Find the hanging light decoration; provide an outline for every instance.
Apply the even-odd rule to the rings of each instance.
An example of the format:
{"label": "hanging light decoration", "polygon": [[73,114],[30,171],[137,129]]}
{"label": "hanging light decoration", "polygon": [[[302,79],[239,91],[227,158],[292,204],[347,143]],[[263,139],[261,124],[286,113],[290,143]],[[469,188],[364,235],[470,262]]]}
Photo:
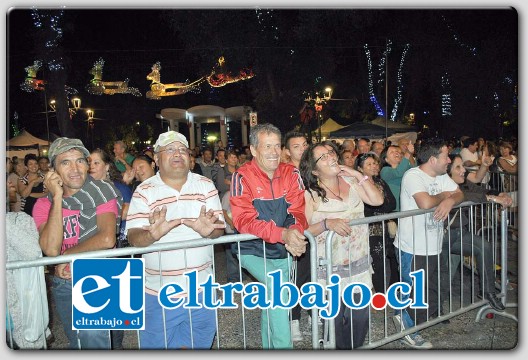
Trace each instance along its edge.
{"label": "hanging light decoration", "polygon": [[34,92],[35,90],[39,91],[44,90],[45,86],[45,81],[41,79],[37,79],[37,74],[40,69],[42,65],[42,60],[35,60],[33,64],[25,68],[27,74],[24,82],[20,84],[20,88],[24,91],[29,92]]}
{"label": "hanging light decoration", "polygon": [[86,87],[86,90],[91,94],[96,95],[109,94],[107,95],[122,94],[131,94],[135,96],[141,96],[139,89],[132,87],[128,86],[129,79],[127,78],[123,81],[103,81],[102,77],[104,62],[103,58],[99,58],[94,64],[92,68],[89,73],[93,75],[94,77]]}
{"label": "hanging light decoration", "polygon": [[159,100],[165,96],[171,96],[182,95],[198,86],[206,80],[202,78],[192,83],[173,83],[167,84],[161,83],[161,77],[160,73],[161,67],[161,63],[158,61],[152,66],[151,71],[146,78],[151,81],[151,90],[146,92],[146,96],[148,99]]}
{"label": "hanging light decoration", "polygon": [[453,25],[447,20],[445,16],[442,15],[442,19],[445,24],[450,32],[453,39],[460,47],[465,49],[468,50],[471,55],[475,56],[477,55],[477,51],[476,47],[471,46],[463,42],[460,37],[455,30]]}
{"label": "hanging light decoration", "polygon": [[372,68],[372,63],[370,51],[368,47],[368,44],[364,44],[364,48],[367,59],[368,75],[369,97],[375,108],[377,113],[377,115],[382,117],[384,116],[384,112],[379,103],[376,97],[374,92],[374,88]]}
{"label": "hanging light decoration", "polygon": [[442,76],[441,83],[442,88],[441,103],[441,115],[444,117],[448,117],[452,115],[451,110],[451,101],[452,103],[451,94],[451,83],[447,72]]}
{"label": "hanging light decoration", "polygon": [[396,120],[396,116],[398,111],[398,108],[402,101],[403,91],[402,92],[403,85],[402,81],[403,73],[403,68],[407,53],[410,47],[410,44],[406,44],[403,51],[398,70],[397,77],[397,93],[394,106],[391,115],[391,120],[394,121]]}

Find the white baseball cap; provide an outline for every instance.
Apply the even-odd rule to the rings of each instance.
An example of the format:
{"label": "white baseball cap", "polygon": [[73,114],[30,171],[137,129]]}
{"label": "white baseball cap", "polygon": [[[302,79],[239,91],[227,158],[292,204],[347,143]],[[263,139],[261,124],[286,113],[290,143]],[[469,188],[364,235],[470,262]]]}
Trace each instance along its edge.
{"label": "white baseball cap", "polygon": [[169,131],[164,133],[160,134],[154,146],[154,152],[158,152],[159,148],[163,146],[165,146],[173,142],[179,142],[183,144],[188,148],[189,147],[188,142],[184,135],[178,132],[174,131]]}

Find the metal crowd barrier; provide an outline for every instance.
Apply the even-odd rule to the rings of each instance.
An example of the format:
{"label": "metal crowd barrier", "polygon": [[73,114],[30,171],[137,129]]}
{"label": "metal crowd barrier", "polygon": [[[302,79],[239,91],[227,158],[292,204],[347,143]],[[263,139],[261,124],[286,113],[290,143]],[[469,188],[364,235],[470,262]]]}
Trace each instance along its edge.
{"label": "metal crowd barrier", "polygon": [[[483,285],[481,295],[482,299],[477,298],[477,284],[473,276],[469,284],[465,283],[462,267],[458,276],[454,275],[457,263],[469,261],[469,266],[473,272],[477,272],[474,260],[475,255],[467,256],[460,254],[450,254],[447,269],[440,269],[442,255],[446,255],[444,251],[437,256],[439,269],[438,274],[438,304],[444,304],[438,308],[440,313],[425,322],[408,329],[396,329],[390,320],[394,314],[394,310],[387,306],[384,310],[369,312],[369,327],[366,339],[363,346],[357,349],[371,349],[376,348],[425,328],[429,327],[474,309],[480,308],[476,319],[477,323],[489,313],[507,317],[517,321],[515,316],[506,312],[499,312],[493,309],[483,295]],[[507,303],[507,238],[508,210],[499,210],[497,204],[465,202],[456,207],[467,216],[470,222],[470,229],[478,229],[478,234],[472,231],[472,247],[476,236],[481,235],[480,241],[490,242],[493,250],[493,272],[495,275],[496,266],[500,266],[501,276],[499,297],[507,308],[517,307],[516,303]],[[352,220],[350,226],[380,222],[385,225],[386,221],[416,216],[434,212],[434,208],[429,210],[417,210],[394,213]],[[334,319],[325,321],[324,338],[318,340],[320,348],[327,349],[335,349]],[[332,241],[335,234],[332,230],[327,236],[325,245],[326,257],[325,262],[327,269],[327,281],[329,281],[332,269]],[[448,290],[446,295],[442,285],[448,282]],[[477,215],[480,220],[479,224],[472,223]],[[387,261],[385,261],[383,273],[387,274]],[[450,215],[444,225],[445,227],[452,220]],[[383,241],[383,253],[385,259],[386,249]],[[383,237],[388,236],[383,225]],[[447,280],[440,275],[447,275]],[[313,348],[317,347],[314,339]],[[470,295],[466,295],[469,289]],[[443,307],[443,313],[440,312]]]}
{"label": "metal crowd barrier", "polygon": [[[480,308],[476,320],[481,320],[488,312],[518,320],[514,316],[505,312],[497,312],[489,306],[486,300],[478,300],[475,295],[476,284],[473,276],[471,283],[465,284],[463,275],[457,276],[453,275],[455,269],[449,261],[449,290],[445,299],[438,299],[448,304],[444,314],[440,314],[426,322],[412,328],[401,331],[393,326],[391,320],[394,311],[388,307],[381,311],[370,311],[369,316],[369,327],[366,339],[361,349],[373,349],[403,337],[416,331],[428,327],[476,308]],[[213,245],[254,240],[256,236],[240,234],[241,235],[228,235],[215,239],[199,239],[161,244],[157,243],[145,248],[129,248],[95,251],[72,255],[64,255],[56,257],[44,257],[30,261],[14,261],[6,263],[6,270],[11,271],[31,267],[40,267],[44,272],[44,266],[69,262],[82,258],[101,258],[131,256],[149,253],[205,246],[209,246],[212,253],[214,282],[219,276],[217,269],[223,267],[216,264]],[[477,228],[482,241],[489,241],[493,247],[494,264],[499,264],[501,272],[500,295],[503,302],[508,308],[518,306],[507,302],[507,236],[508,210],[498,211],[497,204],[487,203],[478,204],[464,203],[458,207],[468,213],[470,219],[479,219],[479,225],[472,224],[472,228]],[[260,310],[246,310],[242,305],[237,309],[217,309],[216,318],[217,334],[213,345],[213,349],[262,349],[260,334]],[[334,320],[326,320],[320,326],[317,308],[311,310],[311,337],[312,349],[335,349]],[[326,241],[326,258],[320,264],[317,254],[317,245],[314,238],[309,232],[304,232],[310,244],[311,258],[310,270],[312,283],[317,281],[317,269],[321,266],[326,266],[328,277],[332,274],[332,240],[335,232],[329,232]],[[431,209],[400,212],[354,220],[350,222],[351,226],[376,222],[385,222],[391,219],[397,220],[401,218],[424,214],[435,211]],[[468,288],[472,291],[469,297],[464,293]],[[239,279],[242,279],[242,270],[239,264]],[[137,332],[138,348],[140,349],[139,332]],[[464,256],[459,256],[459,261],[463,262]],[[387,273],[386,263],[383,271]],[[383,236],[389,236],[384,231]],[[442,280],[439,275],[438,282]],[[474,267],[470,261],[470,267]],[[458,293],[454,289],[459,288]],[[384,245],[384,255],[386,250]]]}
{"label": "metal crowd barrier", "polygon": [[489,181],[484,184],[487,189],[492,189],[507,193],[512,197],[513,205],[508,210],[508,220],[509,218],[508,228],[513,234],[513,238],[516,240],[518,227],[518,174],[512,174],[496,171],[489,171],[488,174]]}

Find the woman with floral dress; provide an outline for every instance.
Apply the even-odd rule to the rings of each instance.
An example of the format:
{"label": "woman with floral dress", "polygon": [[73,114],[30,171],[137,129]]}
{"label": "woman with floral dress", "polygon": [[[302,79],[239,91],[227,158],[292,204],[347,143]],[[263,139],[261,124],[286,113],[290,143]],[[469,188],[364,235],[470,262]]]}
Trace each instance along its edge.
{"label": "woman with floral dress", "polygon": [[[337,148],[330,142],[318,144],[312,144],[303,154],[300,165],[300,171],[306,190],[305,194],[306,204],[306,215],[309,225],[308,231],[316,237],[318,257],[326,258],[325,245],[328,230],[336,231],[332,243],[332,258],[333,272],[341,277],[341,289],[353,282],[360,282],[372,289],[372,269],[370,265],[368,231],[368,224],[353,226],[349,226],[350,220],[364,217],[364,203],[380,206],[383,202],[383,197],[379,190],[371,183],[367,181],[368,177],[349,167],[339,164]],[[335,319],[336,349],[349,349],[358,347],[363,344],[368,328],[369,307],[352,310],[341,303],[339,312]],[[324,285],[326,281],[325,267],[318,270],[318,281]],[[354,293],[354,302],[359,303],[360,295],[359,291]]]}

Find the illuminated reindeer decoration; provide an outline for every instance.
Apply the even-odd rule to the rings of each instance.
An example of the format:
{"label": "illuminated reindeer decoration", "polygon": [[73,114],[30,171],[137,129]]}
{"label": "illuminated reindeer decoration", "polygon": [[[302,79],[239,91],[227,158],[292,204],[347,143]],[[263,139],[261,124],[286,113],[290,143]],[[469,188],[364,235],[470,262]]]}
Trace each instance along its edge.
{"label": "illuminated reindeer decoration", "polygon": [[127,78],[123,81],[102,81],[102,70],[104,65],[104,61],[101,57],[98,61],[97,60],[89,73],[93,75],[94,77],[87,86],[86,89],[89,93],[96,95],[109,94],[107,95],[122,94],[131,94],[135,96],[141,96],[139,89],[128,86],[129,79]]}
{"label": "illuminated reindeer decoration", "polygon": [[45,89],[45,81],[41,79],[37,79],[37,74],[41,67],[43,63],[39,60],[35,60],[33,65],[31,65],[25,68],[27,75],[24,82],[20,84],[20,88],[24,91],[29,92],[34,92],[35,90],[40,91]]}
{"label": "illuminated reindeer decoration", "polygon": [[185,93],[189,90],[190,84],[180,83],[164,84],[160,82],[160,75],[161,65],[159,61],[152,66],[152,71],[148,74],[146,78],[152,82],[150,86],[151,90],[147,91],[146,95],[147,99],[160,100],[162,96],[170,96],[181,95]]}

